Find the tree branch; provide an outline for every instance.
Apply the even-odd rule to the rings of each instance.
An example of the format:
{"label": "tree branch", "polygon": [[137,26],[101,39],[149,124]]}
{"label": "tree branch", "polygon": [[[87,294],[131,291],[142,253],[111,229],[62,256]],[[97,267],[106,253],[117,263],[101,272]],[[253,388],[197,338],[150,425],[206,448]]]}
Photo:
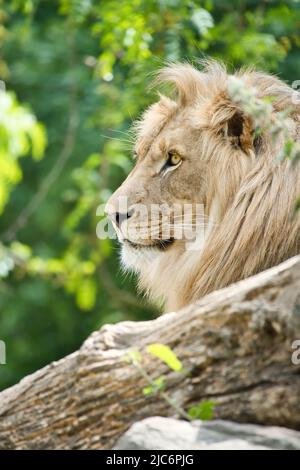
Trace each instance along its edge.
{"label": "tree branch", "polygon": [[[115,325],[107,325],[90,336],[78,351],[25,378],[17,385],[0,394],[0,449],[98,449],[111,448],[123,432],[135,421],[152,415],[173,416],[175,411],[160,397],[145,397],[141,389],[147,384],[138,371],[124,360],[124,355],[132,348],[139,350],[143,357],[143,367],[151,377],[156,378],[163,374],[166,379],[168,396],[184,409],[207,399],[217,402],[215,417],[237,421],[281,425],[300,429],[300,366],[292,363],[292,343],[300,337],[300,257],[296,257],[272,269],[222,290],[217,291],[179,312],[166,314],[155,320],[146,322],[125,322]],[[189,372],[186,377],[171,371],[163,364],[145,352],[145,346],[150,343],[164,343],[171,347]]]}

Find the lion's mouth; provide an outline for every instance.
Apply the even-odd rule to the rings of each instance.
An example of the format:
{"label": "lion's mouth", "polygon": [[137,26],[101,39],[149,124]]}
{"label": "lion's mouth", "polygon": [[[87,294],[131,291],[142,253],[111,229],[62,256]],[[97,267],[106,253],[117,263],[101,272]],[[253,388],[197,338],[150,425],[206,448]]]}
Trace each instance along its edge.
{"label": "lion's mouth", "polygon": [[151,249],[155,248],[161,251],[165,251],[167,249],[173,244],[175,240],[174,238],[169,238],[171,239],[163,240],[155,240],[153,243],[149,244],[141,244],[133,242],[127,239],[124,239],[123,243],[127,243],[129,245],[133,248],[138,249]]}

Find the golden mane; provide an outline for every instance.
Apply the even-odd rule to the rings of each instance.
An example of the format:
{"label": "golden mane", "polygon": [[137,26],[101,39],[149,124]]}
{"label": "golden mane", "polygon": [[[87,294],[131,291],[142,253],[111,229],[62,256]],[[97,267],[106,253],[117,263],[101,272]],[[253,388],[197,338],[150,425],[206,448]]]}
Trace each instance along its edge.
{"label": "golden mane", "polygon": [[[242,110],[231,98],[228,91],[230,76],[223,65],[215,61],[205,61],[200,71],[189,64],[171,64],[160,71],[156,83],[166,83],[172,85],[175,92],[171,98],[160,95],[158,102],[152,105],[135,125],[137,139],[135,148],[137,155],[136,167],[112,197],[109,203],[116,208],[119,196],[127,196],[131,205],[141,203],[148,206],[159,201],[189,201],[203,204],[206,216],[209,221],[206,237],[198,251],[184,250],[179,241],[159,255],[156,250],[150,262],[147,257],[153,251],[137,250],[125,244],[122,253],[123,264],[138,273],[140,288],[153,299],[162,301],[166,309],[178,309],[212,291],[226,286],[275,265],[300,252],[300,216],[294,212],[296,201],[300,194],[300,172],[299,165],[292,166],[289,160],[279,161],[276,157],[285,144],[286,136],[280,135],[275,141],[266,130],[257,138],[254,133],[253,119]],[[251,69],[242,69],[234,74],[247,87],[255,87],[257,98],[272,97],[272,115],[289,110],[289,115],[286,119],[290,139],[298,141],[300,133],[299,114],[300,110],[299,99],[292,88],[274,76]],[[165,154],[174,144],[183,150],[187,161],[167,179],[161,179],[157,170]],[[127,223],[134,224],[134,216]]]}
{"label": "golden mane", "polygon": [[[166,298],[167,308],[177,308],[193,301],[212,291],[226,286],[275,265],[300,252],[300,228],[299,217],[294,215],[295,202],[300,194],[300,174],[298,166],[291,168],[290,162],[277,162],[276,156],[284,142],[279,140],[275,149],[269,135],[261,135],[254,157],[256,161],[249,172],[242,168],[244,162],[232,157],[232,152],[215,138],[214,147],[206,150],[207,156],[223,160],[225,166],[231,165],[230,177],[228,180],[228,171],[221,172],[218,176],[221,197],[220,220],[205,242],[203,249],[196,256],[194,252],[177,257],[175,253],[170,253],[156,271],[141,277],[141,287],[147,290],[151,298]],[[160,71],[157,83],[170,83],[174,86],[177,96],[175,100],[164,101],[164,120],[160,121],[163,126],[181,108],[198,109],[197,122],[199,129],[205,127],[214,132],[237,111],[237,106],[229,100],[227,91],[228,75],[224,66],[216,61],[205,62],[202,72],[187,64],[173,64]],[[274,112],[290,109],[293,122],[291,126],[292,137],[297,140],[299,132],[299,106],[294,103],[295,91],[276,77],[249,69],[243,69],[235,74],[247,85],[256,87],[258,98],[272,97]],[[144,115],[138,138],[141,142],[148,136],[149,140],[153,140],[153,134],[147,134],[147,129],[151,128],[152,115]],[[174,290],[175,285],[180,294],[175,300],[165,293]],[[159,120],[160,104],[151,110]],[[211,146],[211,141],[202,144]]]}

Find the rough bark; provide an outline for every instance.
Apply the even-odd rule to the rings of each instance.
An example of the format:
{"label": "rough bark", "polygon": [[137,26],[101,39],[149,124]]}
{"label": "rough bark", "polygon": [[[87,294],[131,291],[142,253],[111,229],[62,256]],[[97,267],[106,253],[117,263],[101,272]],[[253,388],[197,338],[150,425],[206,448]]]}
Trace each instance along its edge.
{"label": "rough bark", "polygon": [[[18,384],[0,394],[0,449],[100,449],[111,448],[123,432],[135,421],[154,415],[174,416],[174,411],[159,397],[145,397],[142,392],[145,382],[136,369],[124,361],[124,354],[133,347],[143,353],[145,371],[153,377],[165,376],[169,395],[185,409],[203,400],[211,399],[217,402],[215,418],[244,422],[286,426],[300,430],[300,366],[292,365],[292,342],[300,337],[300,257],[296,257],[272,269],[222,290],[217,291],[179,312],[166,314],[152,321],[144,322],[125,322],[115,325],[108,325],[93,333],[78,351],[25,378]],[[190,373],[184,377],[170,370],[158,360],[145,353],[145,345],[158,342],[170,345]]]}

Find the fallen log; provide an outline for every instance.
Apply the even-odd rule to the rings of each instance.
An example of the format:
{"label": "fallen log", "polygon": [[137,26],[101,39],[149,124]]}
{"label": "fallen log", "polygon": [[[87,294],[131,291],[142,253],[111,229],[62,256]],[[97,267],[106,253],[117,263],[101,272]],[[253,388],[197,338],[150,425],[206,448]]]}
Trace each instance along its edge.
{"label": "fallen log", "polygon": [[[134,348],[143,354],[143,367],[152,378],[165,375],[168,395],[185,409],[204,400],[216,401],[215,418],[242,422],[284,426],[300,430],[300,365],[294,364],[292,358],[294,341],[300,338],[300,257],[295,257],[274,268],[222,290],[213,293],[179,312],[166,314],[152,321],[144,322],[124,322],[114,325],[107,325],[92,334],[78,351],[56,362],[25,378],[18,384],[0,393],[0,449],[111,449],[117,440],[134,422],[153,415],[176,416],[175,411],[159,396],[143,396],[142,389],[147,384],[136,368],[124,360],[124,354]],[[146,344],[161,343],[170,346],[190,373],[183,376],[171,370],[160,361],[145,352]]]}

